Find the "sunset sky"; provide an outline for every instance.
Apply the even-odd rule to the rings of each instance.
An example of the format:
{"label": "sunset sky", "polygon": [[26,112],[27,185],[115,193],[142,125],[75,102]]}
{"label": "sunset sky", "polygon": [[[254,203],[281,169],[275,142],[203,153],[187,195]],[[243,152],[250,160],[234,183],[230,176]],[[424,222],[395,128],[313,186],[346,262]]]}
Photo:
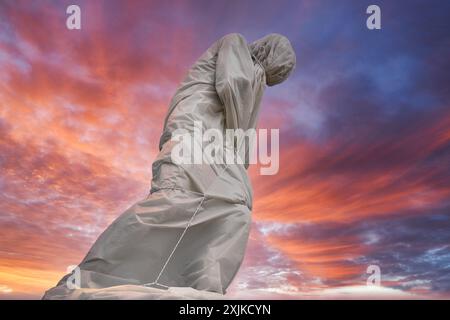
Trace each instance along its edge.
{"label": "sunset sky", "polygon": [[[231,0],[129,1],[2,1],[0,9],[0,299],[38,298],[65,274],[67,266],[79,263],[97,237],[113,219],[149,192],[151,177],[151,165],[158,151],[159,137],[170,99],[187,70],[212,43],[227,33],[239,32],[250,42],[275,31],[290,38],[297,54],[297,67],[290,79],[281,85],[268,88],[263,100],[259,128],[280,128],[280,171],[274,176],[260,176],[257,165],[250,169],[254,193],[253,223],[245,260],[229,291],[229,298],[273,298],[284,299],[385,297],[390,298],[450,298],[450,1],[246,1]],[[66,7],[75,3],[81,7],[82,30],[66,29]],[[378,3],[382,12],[382,30],[367,30],[366,7]],[[368,265],[378,265],[381,269],[381,287],[366,287]]]}

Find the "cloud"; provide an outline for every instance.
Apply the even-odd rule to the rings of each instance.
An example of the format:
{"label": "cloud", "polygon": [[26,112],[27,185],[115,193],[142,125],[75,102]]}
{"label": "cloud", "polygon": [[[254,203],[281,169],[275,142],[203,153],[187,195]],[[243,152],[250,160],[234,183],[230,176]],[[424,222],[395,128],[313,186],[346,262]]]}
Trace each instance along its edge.
{"label": "cloud", "polygon": [[[285,270],[287,275],[301,274],[301,278],[283,283],[286,287],[291,286],[298,289],[295,293],[302,297],[308,291],[364,285],[369,275],[366,271],[369,265],[378,265],[381,270],[381,282],[384,287],[388,287],[413,294],[435,296],[440,293],[447,294],[449,290],[448,267],[450,263],[450,254],[448,226],[450,219],[447,206],[440,210],[432,211],[425,215],[372,218],[350,223],[335,222],[284,224],[267,232],[265,243],[266,251],[275,250],[283,258],[284,266],[290,266]],[[272,274],[261,279],[266,282],[277,278]],[[302,287],[297,284],[301,279]],[[261,286],[257,288],[264,288],[269,286]],[[282,271],[280,267],[274,269]]]}
{"label": "cloud", "polygon": [[12,292],[13,290],[7,286],[3,285],[0,285],[0,293],[7,294]]}
{"label": "cloud", "polygon": [[168,2],[81,1],[83,16],[81,32],[65,29],[65,9],[69,2],[35,1],[3,1],[0,5],[0,218],[0,290],[13,290],[7,296],[38,297],[63,275],[67,266],[78,262],[101,231],[119,214],[148,191],[151,177],[151,162],[156,156],[165,112],[176,87],[189,67],[214,40],[229,32],[241,32],[250,41],[273,31],[288,35],[297,53],[297,69],[286,83],[266,90],[261,114],[260,128],[281,128],[280,171],[276,176],[260,176],[257,165],[250,169],[254,190],[253,227],[245,261],[230,291],[230,296],[275,297],[363,297],[373,294],[364,287],[367,265],[374,263],[381,266],[384,287],[374,296],[415,298],[422,296],[445,297],[450,292],[448,231],[450,188],[450,155],[449,68],[448,5],[438,1],[424,7],[421,1],[382,2],[383,29],[378,34],[365,29],[365,3],[350,2],[335,6],[316,1],[287,1],[274,5],[271,1],[221,2],[186,1]]}
{"label": "cloud", "polygon": [[[50,285],[49,277],[55,281],[57,274],[65,271],[66,266],[77,263],[93,241],[108,223],[143,192],[142,183],[129,177],[124,176],[116,170],[89,154],[75,153],[68,157],[62,152],[57,142],[51,141],[38,145],[24,141],[19,142],[11,136],[10,127],[3,119],[0,123],[0,161],[2,168],[2,175],[0,181],[0,203],[2,239],[0,241],[0,273],[2,281],[14,289],[33,290],[37,285],[42,290],[42,284]],[[40,278],[34,278],[41,272]]]}

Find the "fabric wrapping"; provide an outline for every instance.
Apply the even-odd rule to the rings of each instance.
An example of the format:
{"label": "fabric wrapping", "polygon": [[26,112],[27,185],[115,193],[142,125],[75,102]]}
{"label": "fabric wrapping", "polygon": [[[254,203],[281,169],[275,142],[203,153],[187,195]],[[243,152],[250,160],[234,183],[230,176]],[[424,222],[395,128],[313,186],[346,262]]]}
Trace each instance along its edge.
{"label": "fabric wrapping", "polygon": [[[177,164],[172,161],[171,153],[176,143],[170,139],[174,131],[182,129],[193,134],[195,122],[201,122],[202,130],[217,129],[224,133],[226,129],[244,129],[255,128],[261,99],[266,85],[266,71],[261,57],[256,58],[243,36],[230,33],[214,43],[194,64],[177,90],[170,103],[159,145],[160,152],[152,165],[153,174],[150,193],[121,214],[99,237],[79,265],[81,277],[80,290],[128,285],[143,285],[156,282],[166,287],[186,287],[224,294],[236,274],[243,259],[248,239],[251,221],[252,189],[245,164],[220,164],[212,163],[190,164]],[[60,299],[71,294],[65,283],[72,274],[66,274],[56,286],[46,292],[44,299]],[[198,139],[193,142],[203,147],[206,142]]]}

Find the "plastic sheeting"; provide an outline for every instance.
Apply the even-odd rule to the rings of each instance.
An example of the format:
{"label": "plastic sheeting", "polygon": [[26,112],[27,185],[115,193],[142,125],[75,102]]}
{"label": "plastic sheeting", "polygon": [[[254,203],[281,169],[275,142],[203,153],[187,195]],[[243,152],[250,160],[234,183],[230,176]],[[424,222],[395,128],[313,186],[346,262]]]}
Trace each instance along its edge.
{"label": "plastic sheeting", "polygon": [[[248,238],[251,221],[252,190],[245,166],[241,164],[175,164],[171,158],[171,152],[176,143],[170,139],[174,130],[183,129],[193,133],[195,121],[201,121],[204,130],[214,128],[223,131],[228,128],[255,128],[261,99],[266,83],[266,77],[274,78],[267,70],[277,72],[278,82],[281,72],[272,64],[282,61],[273,58],[275,53],[269,50],[268,60],[259,52],[258,57],[252,54],[252,49],[240,34],[228,34],[212,45],[198,60],[189,71],[185,79],[177,90],[171,102],[160,141],[160,152],[152,167],[153,175],[150,194],[124,212],[101,234],[79,266],[80,270],[81,289],[76,290],[78,295],[96,288],[105,288],[114,286],[155,284],[167,287],[186,287],[223,294],[236,274],[243,259]],[[73,297],[73,291],[66,288],[66,280],[72,275],[68,274],[60,280],[57,286],[46,292],[44,299],[60,299]],[[284,36],[271,35],[269,43],[265,40],[259,44],[266,46],[279,42],[283,44],[277,47],[294,52],[291,47],[286,45]],[[205,144],[200,139],[194,143]],[[251,46],[258,48],[258,41]]]}

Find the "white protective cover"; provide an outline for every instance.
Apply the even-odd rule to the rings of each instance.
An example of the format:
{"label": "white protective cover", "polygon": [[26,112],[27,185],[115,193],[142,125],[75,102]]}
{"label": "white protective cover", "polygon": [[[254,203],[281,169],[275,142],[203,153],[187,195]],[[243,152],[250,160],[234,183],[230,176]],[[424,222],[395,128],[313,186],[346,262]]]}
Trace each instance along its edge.
{"label": "white protective cover", "polygon": [[[204,131],[213,127],[223,132],[228,128],[255,129],[258,111],[267,79],[274,79],[272,85],[286,79],[295,64],[295,55],[287,39],[274,33],[249,45],[240,34],[229,34],[214,43],[195,63],[174,95],[169,108],[160,142],[160,152],[152,166],[153,176],[149,195],[126,210],[101,234],[79,266],[81,278],[80,289],[68,289],[66,283],[71,273],[62,278],[57,286],[47,291],[43,299],[59,299],[103,297],[114,298],[112,293],[117,292],[125,298],[135,296],[126,294],[119,288],[130,288],[142,292],[139,288],[149,284],[166,287],[185,287],[223,294],[236,274],[243,259],[248,238],[251,221],[252,190],[245,164],[175,164],[171,158],[171,151],[177,142],[171,140],[172,133],[179,128],[193,133],[195,121],[201,121]],[[197,139],[195,143],[204,145],[205,141]],[[273,51],[278,46],[278,53]],[[110,289],[117,286],[118,290]]]}

